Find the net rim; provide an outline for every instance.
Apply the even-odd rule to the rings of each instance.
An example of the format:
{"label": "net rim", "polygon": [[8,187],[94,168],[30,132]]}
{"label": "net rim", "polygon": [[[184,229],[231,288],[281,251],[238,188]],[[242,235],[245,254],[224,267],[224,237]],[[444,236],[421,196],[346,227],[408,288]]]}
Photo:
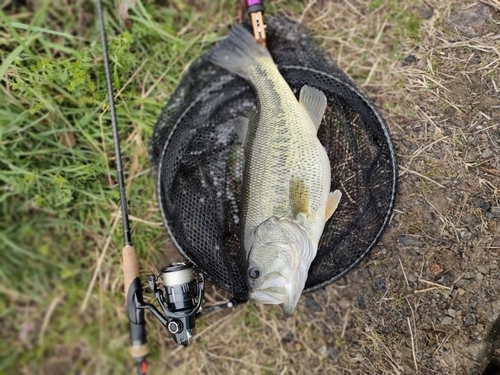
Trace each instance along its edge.
{"label": "net rim", "polygon": [[[310,287],[303,290],[303,294],[311,292],[325,287],[343,277],[363,261],[380,239],[390,220],[397,196],[397,181],[398,171],[396,154],[388,127],[375,106],[355,85],[348,81],[322,71],[313,68],[295,65],[282,65],[277,68],[281,71],[285,69],[291,70],[306,71],[324,76],[335,81],[340,85],[346,88],[352,93],[360,98],[373,114],[384,135],[384,139],[387,145],[390,157],[390,161],[392,176],[392,192],[383,221],[378,231],[373,239],[366,249],[358,256],[356,260],[342,271],[326,281]],[[207,276],[210,281],[210,276],[203,270],[203,266],[196,263],[186,253],[178,242],[170,225],[165,212],[164,205],[159,198],[159,208],[162,221],[171,241],[182,256]],[[187,113],[201,100],[199,96],[190,105],[186,107],[172,127],[165,143],[159,155],[159,161],[156,172],[159,177],[164,163],[164,158],[174,133]],[[162,179],[158,177],[156,189],[158,198],[162,196]],[[220,87],[231,80],[217,83],[216,87]],[[232,79],[237,78],[234,75]],[[203,57],[199,60],[203,61]]]}

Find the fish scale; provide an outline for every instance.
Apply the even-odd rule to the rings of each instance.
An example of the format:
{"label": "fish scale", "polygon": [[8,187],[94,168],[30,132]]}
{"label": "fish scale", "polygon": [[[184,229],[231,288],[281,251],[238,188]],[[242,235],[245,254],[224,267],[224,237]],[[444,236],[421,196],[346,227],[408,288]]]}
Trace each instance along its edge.
{"label": "fish scale", "polygon": [[245,243],[245,249],[249,249],[250,235],[262,221],[272,216],[292,218],[292,209],[289,197],[289,189],[291,177],[297,177],[308,182],[310,214],[301,224],[314,242],[318,241],[323,228],[315,231],[315,222],[324,218],[327,198],[330,186],[330,168],[327,154],[317,137],[314,124],[276,68],[272,60],[262,58],[256,62],[260,65],[249,70],[248,78],[255,88],[258,100],[258,113],[250,127],[247,142],[245,146],[245,178],[242,208],[242,213]]}

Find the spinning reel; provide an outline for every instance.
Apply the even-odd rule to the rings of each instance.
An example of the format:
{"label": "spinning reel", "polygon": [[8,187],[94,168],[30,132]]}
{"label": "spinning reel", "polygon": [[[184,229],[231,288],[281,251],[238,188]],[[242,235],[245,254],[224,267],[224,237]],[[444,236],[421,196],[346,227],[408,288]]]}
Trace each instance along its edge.
{"label": "spinning reel", "polygon": [[152,275],[148,276],[148,283],[162,311],[161,313],[154,305],[145,303],[139,290],[140,286],[138,277],[131,285],[127,297],[127,308],[133,347],[146,342],[144,326],[144,310],[149,310],[171,334],[173,339],[176,343],[187,347],[191,342],[195,325],[195,317],[200,312],[203,301],[205,280],[203,274],[200,273],[201,282],[197,283],[194,276],[192,265],[180,262],[176,262],[162,270],[163,289],[158,288],[158,275]]}

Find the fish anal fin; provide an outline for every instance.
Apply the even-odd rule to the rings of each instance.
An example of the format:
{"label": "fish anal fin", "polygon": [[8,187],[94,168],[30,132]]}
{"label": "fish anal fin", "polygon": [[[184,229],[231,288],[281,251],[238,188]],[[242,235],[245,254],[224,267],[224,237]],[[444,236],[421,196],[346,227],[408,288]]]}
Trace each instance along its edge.
{"label": "fish anal fin", "polygon": [[299,99],[299,102],[304,108],[309,115],[318,131],[325,111],[327,105],[327,101],[326,97],[323,92],[319,90],[306,85],[301,88]]}
{"label": "fish anal fin", "polygon": [[234,119],[234,126],[238,136],[244,147],[246,142],[249,125],[249,119],[245,117],[238,117]]}
{"label": "fish anal fin", "polygon": [[325,213],[325,220],[329,220],[330,218],[336,210],[339,204],[342,195],[340,191],[338,190],[333,191],[335,192],[330,192],[328,196]]}
{"label": "fish anal fin", "polygon": [[290,202],[292,209],[292,215],[294,219],[300,218],[303,219],[309,215],[309,190],[305,184],[304,181],[298,178],[292,178],[290,182]]}

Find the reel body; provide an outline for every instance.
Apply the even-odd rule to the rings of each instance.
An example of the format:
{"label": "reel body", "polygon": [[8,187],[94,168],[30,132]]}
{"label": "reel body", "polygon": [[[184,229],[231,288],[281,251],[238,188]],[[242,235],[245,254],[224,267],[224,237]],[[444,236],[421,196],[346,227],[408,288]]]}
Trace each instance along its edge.
{"label": "reel body", "polygon": [[162,311],[161,313],[154,305],[136,300],[134,308],[136,311],[149,310],[157,319],[171,334],[173,339],[176,343],[188,347],[191,342],[195,325],[195,317],[201,309],[203,301],[205,283],[203,274],[200,274],[201,281],[196,283],[193,272],[193,267],[191,264],[179,263],[174,263],[162,270],[164,288],[161,289],[157,287],[158,276],[152,275],[148,277],[148,282]]}

